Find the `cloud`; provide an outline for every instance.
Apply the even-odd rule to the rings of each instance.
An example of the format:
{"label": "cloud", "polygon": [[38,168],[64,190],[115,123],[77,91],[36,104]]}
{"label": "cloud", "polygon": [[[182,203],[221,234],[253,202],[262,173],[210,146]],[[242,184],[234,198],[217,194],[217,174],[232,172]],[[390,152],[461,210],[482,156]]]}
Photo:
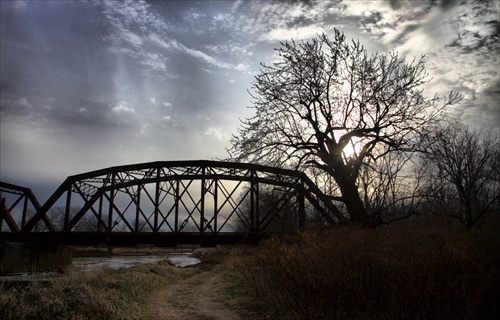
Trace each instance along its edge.
{"label": "cloud", "polygon": [[[120,2],[120,3],[114,7],[114,2],[104,2],[108,5],[104,11],[115,31],[111,38],[113,45],[112,50],[129,56],[137,60],[150,71],[167,73],[169,60],[166,56],[171,55],[176,51],[182,54],[188,55],[202,62],[218,68],[229,69],[234,68],[233,64],[227,63],[198,49],[183,43],[173,37],[173,28],[167,27],[166,21],[165,17],[161,17],[152,12],[151,8],[143,1]],[[221,29],[227,29],[231,22],[232,17],[227,14],[219,13],[213,16],[213,20]],[[200,32],[195,32],[193,23],[200,20],[200,23],[206,15],[195,11],[189,11],[185,16],[188,20],[194,33],[202,36]],[[157,48],[150,48],[148,44],[154,44]]]}
{"label": "cloud", "polygon": [[[257,73],[259,62],[268,63],[275,58],[273,49],[281,40],[310,38],[323,31],[330,35],[335,26],[350,38],[357,39],[370,50],[383,53],[395,49],[410,59],[425,50],[428,71],[433,80],[424,88],[427,96],[459,89],[467,98],[457,107],[456,116],[480,124],[498,121],[499,81],[498,1],[384,1],[215,1],[198,3],[183,1],[88,0],[76,3],[52,1],[59,10],[61,21],[48,17],[60,17],[44,6],[35,11],[31,1],[19,2],[23,16],[16,16],[12,1],[2,2],[2,8],[13,8],[2,12],[2,67],[2,115],[1,156],[2,174],[24,176],[28,182],[36,175],[58,176],[57,184],[68,175],[114,165],[147,161],[220,157],[232,133],[236,132],[239,118],[252,117],[254,109],[244,107],[252,103],[247,91],[251,86],[251,75]],[[69,157],[60,165],[61,154]]]}
{"label": "cloud", "polygon": [[209,136],[215,137],[217,140],[221,141],[225,141],[229,140],[230,136],[229,134],[225,132],[219,127],[210,127],[205,130],[204,135]]}
{"label": "cloud", "polygon": [[250,67],[248,64],[245,63],[241,63],[237,65],[233,68],[236,70],[241,71],[248,71]]}
{"label": "cloud", "polygon": [[104,1],[102,4],[104,7],[103,13],[112,28],[107,40],[110,40],[111,50],[116,53],[124,54],[138,61],[142,65],[146,67],[144,71],[153,71],[165,74],[167,70],[166,64],[169,61],[161,51],[153,51],[147,48],[151,42],[157,44],[161,49],[169,48],[168,43],[162,39],[168,39],[167,32],[169,29],[163,18],[150,11],[150,5],[142,1],[127,1],[123,2],[111,1]]}
{"label": "cloud", "polygon": [[34,106],[27,100],[29,99],[25,97],[21,97],[15,101],[14,104],[15,105],[31,109]]}
{"label": "cloud", "polygon": [[250,1],[238,6],[240,18],[235,21],[234,29],[239,30],[242,35],[253,37],[259,41],[267,41],[282,40],[291,38],[302,39],[315,35],[318,31],[321,32],[317,26],[324,22],[325,17],[329,15],[328,10],[329,7],[338,5],[338,1],[297,2],[277,1],[268,2],[262,1],[249,2]]}
{"label": "cloud", "polygon": [[26,10],[28,6],[29,1],[19,0],[15,0],[13,5],[16,12],[19,13],[24,13]]}
{"label": "cloud", "polygon": [[262,39],[268,41],[277,41],[289,39],[297,39],[297,40],[310,38],[314,37],[318,34],[324,33],[324,29],[322,27],[311,25],[312,26],[301,27],[289,29],[281,28],[275,29],[262,36]]}
{"label": "cloud", "polygon": [[142,65],[147,66],[154,70],[159,71],[166,71],[166,66],[165,66],[168,59],[158,54],[154,53],[144,53],[143,58],[141,62]]}
{"label": "cloud", "polygon": [[214,66],[221,68],[231,68],[234,67],[230,64],[219,61],[215,58],[201,51],[195,49],[191,49],[176,41],[172,43],[173,46],[180,51],[185,53],[199,60]]}
{"label": "cloud", "polygon": [[113,111],[117,113],[128,113],[130,114],[135,113],[135,109],[129,105],[126,101],[119,101],[117,105],[113,107],[112,108]]}
{"label": "cloud", "polygon": [[230,27],[232,27],[233,23],[233,17],[235,17],[231,14],[227,14],[219,13],[217,15],[213,16],[213,23],[217,28],[221,28],[224,29]]}

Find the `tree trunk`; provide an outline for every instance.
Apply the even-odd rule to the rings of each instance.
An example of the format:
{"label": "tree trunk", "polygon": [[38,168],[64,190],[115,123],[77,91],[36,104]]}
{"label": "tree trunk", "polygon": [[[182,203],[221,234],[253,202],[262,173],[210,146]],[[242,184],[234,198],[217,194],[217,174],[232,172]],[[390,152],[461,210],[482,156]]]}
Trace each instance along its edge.
{"label": "tree trunk", "polygon": [[358,188],[354,180],[350,177],[340,177],[337,181],[341,192],[343,201],[345,204],[350,216],[351,220],[356,223],[366,224],[369,223],[369,218],[368,214],[359,194]]}
{"label": "tree trunk", "polygon": [[368,213],[361,199],[358,187],[356,184],[356,179],[351,173],[349,168],[345,165],[340,152],[336,152],[337,156],[332,157],[329,153],[327,156],[322,157],[322,159],[327,165],[326,171],[334,178],[340,190],[342,201],[345,204],[352,222],[364,225],[368,225],[370,221]]}

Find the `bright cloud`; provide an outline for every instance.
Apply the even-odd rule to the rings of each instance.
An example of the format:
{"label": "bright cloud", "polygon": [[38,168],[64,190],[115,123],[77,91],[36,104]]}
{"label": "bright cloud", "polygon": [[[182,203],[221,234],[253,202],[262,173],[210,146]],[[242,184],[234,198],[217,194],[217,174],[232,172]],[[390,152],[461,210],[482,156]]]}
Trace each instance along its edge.
{"label": "bright cloud", "polygon": [[291,39],[305,39],[313,37],[324,32],[324,30],[322,27],[311,25],[313,26],[302,27],[290,29],[281,28],[275,29],[266,34],[262,36],[262,39],[268,41],[277,41]]}
{"label": "bright cloud", "polygon": [[216,139],[221,141],[229,139],[230,135],[223,131],[221,128],[217,127],[208,127],[204,134],[207,136],[211,136],[216,138]]}
{"label": "bright cloud", "polygon": [[178,42],[173,42],[173,46],[179,50],[197,59],[205,62],[214,66],[222,68],[230,68],[233,67],[229,64],[222,62],[219,61],[215,58],[199,50],[191,49]]}
{"label": "bright cloud", "polygon": [[119,101],[117,105],[113,107],[112,108],[113,111],[117,113],[127,113],[132,114],[130,113],[135,113],[135,109],[129,105],[126,101]]}

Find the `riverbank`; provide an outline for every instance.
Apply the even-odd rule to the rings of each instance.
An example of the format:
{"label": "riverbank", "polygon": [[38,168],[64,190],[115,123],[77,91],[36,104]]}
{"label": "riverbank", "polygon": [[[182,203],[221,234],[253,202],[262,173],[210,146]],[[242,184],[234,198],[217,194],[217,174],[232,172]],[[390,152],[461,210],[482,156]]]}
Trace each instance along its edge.
{"label": "riverbank", "polygon": [[47,283],[34,282],[14,285],[7,282],[0,284],[0,319],[112,319],[145,319],[143,302],[154,291],[173,282],[187,278],[196,273],[194,269],[174,267],[166,262],[143,264],[131,268],[115,270],[104,268],[91,273],[72,269],[66,271],[65,275]]}
{"label": "riverbank", "polygon": [[100,268],[90,272],[71,267],[66,273],[49,282],[13,283],[6,282],[0,283],[0,319],[114,319],[118,320],[147,319],[225,319],[229,320],[252,319],[251,315],[228,290],[232,290],[233,284],[227,281],[231,271],[230,254],[232,250],[218,249],[197,249],[193,254],[204,262],[185,268],[176,267],[166,261],[147,263],[128,268],[117,269]]}

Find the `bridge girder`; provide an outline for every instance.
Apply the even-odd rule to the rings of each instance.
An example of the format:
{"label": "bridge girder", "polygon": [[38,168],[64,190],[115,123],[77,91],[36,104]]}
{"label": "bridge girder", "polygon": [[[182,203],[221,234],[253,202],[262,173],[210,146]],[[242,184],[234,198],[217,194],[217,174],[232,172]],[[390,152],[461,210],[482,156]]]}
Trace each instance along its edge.
{"label": "bridge girder", "polygon": [[[112,167],[68,177],[44,204],[40,205],[29,189],[1,183],[0,190],[7,192],[18,192],[35,204],[36,212],[29,221],[21,223],[21,227],[16,227],[9,208],[2,206],[2,218],[8,222],[11,232],[24,234],[33,232],[35,226],[43,221],[47,227],[47,232],[59,232],[66,233],[75,232],[84,217],[90,216],[95,222],[95,232],[142,232],[144,228],[150,233],[193,231],[192,227],[198,234],[220,234],[230,224],[229,220],[237,215],[251,233],[263,231],[273,222],[273,213],[290,205],[290,201],[295,202],[299,225],[303,226],[305,218],[305,199],[323,214],[324,218],[331,223],[343,219],[342,215],[303,172],[253,164],[199,160],[197,161],[163,161]],[[54,223],[48,217],[49,210],[62,201],[64,202],[64,218],[58,231]],[[277,190],[277,199],[271,208],[262,206],[261,199],[263,186],[269,186]],[[183,230],[189,222],[192,230]],[[79,203],[79,208],[75,210],[75,203]]]}

